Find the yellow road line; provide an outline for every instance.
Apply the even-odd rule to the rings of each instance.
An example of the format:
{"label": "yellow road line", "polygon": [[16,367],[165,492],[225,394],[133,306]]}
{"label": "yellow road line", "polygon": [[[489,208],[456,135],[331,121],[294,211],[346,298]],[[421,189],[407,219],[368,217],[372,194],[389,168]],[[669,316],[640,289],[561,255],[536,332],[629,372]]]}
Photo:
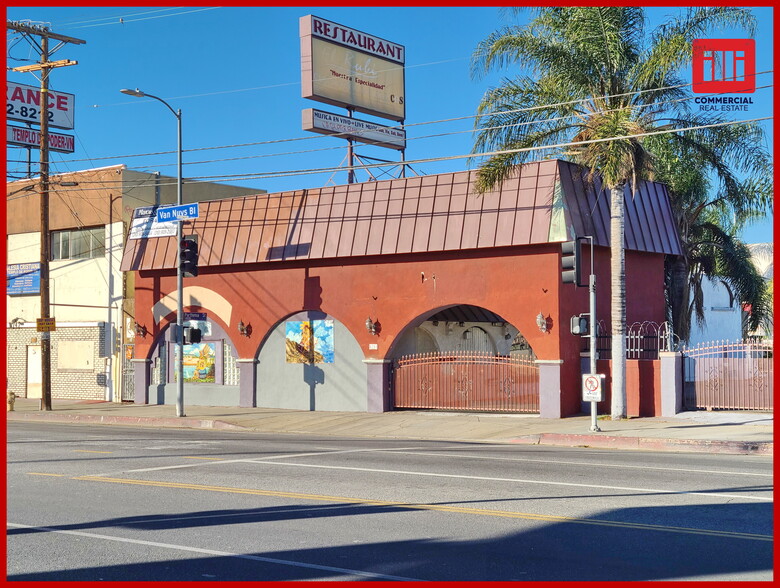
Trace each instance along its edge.
{"label": "yellow road line", "polygon": [[105,451],[87,450],[74,450],[74,452],[94,453],[98,453],[105,454],[114,453],[111,451]]}
{"label": "yellow road line", "polygon": [[404,508],[409,509],[457,513],[562,523],[568,523],[645,530],[746,539],[762,541],[773,541],[773,536],[769,535],[656,525],[536,514],[507,511],[502,511],[431,504],[420,504],[347,497],[240,488],[158,481],[102,477],[98,476],[81,476],[72,478],[76,480],[104,482],[206,491],[255,495],[297,499]]}
{"label": "yellow road line", "polygon": [[220,461],[224,458],[210,457],[190,456],[184,456],[184,459],[188,459],[207,460],[211,460]]}
{"label": "yellow road line", "polygon": [[33,472],[29,472],[26,474],[30,475],[47,476],[59,477],[63,477],[66,475],[62,474],[45,473]]}

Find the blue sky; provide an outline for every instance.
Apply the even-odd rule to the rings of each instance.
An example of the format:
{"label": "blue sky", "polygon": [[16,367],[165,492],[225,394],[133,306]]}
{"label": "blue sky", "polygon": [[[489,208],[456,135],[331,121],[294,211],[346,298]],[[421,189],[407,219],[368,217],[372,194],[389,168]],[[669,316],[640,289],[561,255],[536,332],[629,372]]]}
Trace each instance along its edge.
{"label": "blue sky", "polygon": [[[8,7],[7,19],[47,23],[54,32],[86,40],[86,45],[65,45],[51,58],[77,60],[79,65],[54,69],[49,87],[76,95],[75,131],[60,131],[77,137],[75,154],[52,153],[52,173],[65,172],[125,163],[130,168],[176,175],[176,119],[160,102],[121,95],[120,88],[137,88],[160,97],[183,112],[184,175],[275,192],[346,183],[346,171],[332,171],[345,163],[346,141],[314,134],[301,130],[301,110],[312,107],[345,115],[344,110],[301,98],[298,20],[309,13],[406,46],[407,160],[453,158],[411,165],[417,173],[428,174],[467,169],[468,160],[455,157],[469,154],[472,144],[473,115],[483,92],[511,72],[501,72],[476,81],[469,74],[469,59],[478,42],[500,26],[522,22],[494,7],[315,7]],[[757,71],[773,70],[773,8],[754,8],[759,18]],[[734,115],[745,119],[772,115],[772,88],[755,92],[752,110]],[[9,66],[23,65],[38,58],[27,43],[9,35]],[[771,218],[751,225],[742,236],[749,243],[773,241]],[[9,173],[26,174],[27,149],[8,148]],[[397,151],[358,145],[357,155],[397,161]],[[674,8],[648,9],[651,26],[676,12]],[[9,72],[9,81],[38,86],[34,74]],[[283,172],[329,168],[326,172],[285,176]],[[357,113],[356,117],[382,124],[393,123]],[[758,85],[771,84],[772,75],[760,77]],[[772,142],[772,120],[763,123]],[[33,174],[37,173],[37,152],[33,152]]]}

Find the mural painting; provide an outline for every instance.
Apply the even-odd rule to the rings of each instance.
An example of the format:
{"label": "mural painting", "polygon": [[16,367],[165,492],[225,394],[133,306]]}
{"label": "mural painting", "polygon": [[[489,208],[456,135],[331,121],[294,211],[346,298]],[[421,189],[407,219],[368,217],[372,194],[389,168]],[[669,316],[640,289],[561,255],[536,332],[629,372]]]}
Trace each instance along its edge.
{"label": "mural painting", "polygon": [[[204,342],[206,343],[191,344],[183,346],[184,359],[183,362],[184,382],[189,383],[215,383],[216,342]],[[174,374],[174,381],[176,381],[177,374]],[[178,348],[175,355],[178,356]]]}
{"label": "mural painting", "polygon": [[286,321],[285,337],[286,343],[286,363],[334,363],[333,320],[315,320],[313,321]]}

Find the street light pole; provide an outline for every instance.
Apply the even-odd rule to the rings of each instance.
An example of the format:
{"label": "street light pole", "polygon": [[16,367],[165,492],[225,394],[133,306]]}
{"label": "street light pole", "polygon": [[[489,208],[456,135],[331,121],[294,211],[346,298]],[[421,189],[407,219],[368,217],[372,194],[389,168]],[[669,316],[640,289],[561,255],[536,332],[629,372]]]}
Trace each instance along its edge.
{"label": "street light pole", "polygon": [[[176,417],[185,417],[184,406],[183,343],[183,276],[182,269],[177,256],[177,311],[176,332],[177,360],[176,364],[177,384]],[[182,205],[182,185],[183,181],[182,158],[182,116],[181,109],[175,110],[163,99],[138,90],[123,89],[119,92],[128,95],[138,97],[147,97],[157,100],[165,105],[174,115],[177,119],[178,127],[178,160],[177,165],[178,169],[177,188],[177,205]],[[182,239],[182,221],[177,221],[177,251]]]}

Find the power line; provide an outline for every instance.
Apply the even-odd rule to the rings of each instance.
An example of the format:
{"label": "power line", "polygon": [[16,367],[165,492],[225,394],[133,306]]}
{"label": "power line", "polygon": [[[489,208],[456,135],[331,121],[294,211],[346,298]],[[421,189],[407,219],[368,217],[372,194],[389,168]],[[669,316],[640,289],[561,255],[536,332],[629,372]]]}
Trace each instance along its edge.
{"label": "power line", "polygon": [[[757,122],[767,120],[773,120],[772,116],[751,119],[728,121],[704,125],[699,125],[673,129],[667,129],[613,137],[522,148],[490,151],[470,154],[418,159],[398,163],[395,165],[406,165],[432,163],[462,159],[470,159],[525,152],[544,151],[604,142],[683,132]],[[235,181],[250,180],[328,173],[336,171],[343,171],[343,167],[327,167],[321,168],[290,170],[280,170],[266,173],[248,174],[229,174],[210,176],[201,176],[188,178],[189,181]],[[361,169],[385,167],[387,163],[365,164],[357,167]],[[80,191],[106,189],[102,188],[84,188]]]}
{"label": "power line", "polygon": [[[561,103],[543,105],[521,109],[515,109],[479,115],[475,115],[402,125],[390,128],[404,128],[422,125],[479,118],[489,116],[496,116],[521,112],[552,108],[559,106],[579,103],[593,99],[589,98]],[[343,146],[246,156],[189,162],[184,163],[187,167],[229,161],[304,154],[322,151],[343,149]],[[272,140],[248,143],[189,149],[184,151],[189,153],[215,149],[223,149],[276,144],[297,141],[326,139],[327,137],[317,135],[286,139]],[[640,104],[595,111],[602,114],[627,109],[641,109],[660,106],[665,104],[680,103],[703,97],[709,97],[722,95],[727,92],[719,92],[666,100],[645,104]],[[480,131],[495,130],[512,126],[526,126],[558,121],[577,117],[577,115],[568,115],[559,117],[553,117],[479,129]],[[473,129],[413,137],[409,137],[406,141],[414,141],[432,138],[444,137],[467,133],[474,133]],[[174,153],[171,151],[119,156],[110,156],[88,159],[92,162],[109,159],[118,159],[136,157],[146,157]],[[151,164],[155,167],[164,167],[176,164],[169,163]],[[756,87],[757,90],[772,88],[773,84]],[[64,163],[74,163],[85,159],[63,160]],[[626,96],[634,93],[614,94],[612,97]],[[667,88],[686,87],[690,83],[678,86],[671,86]],[[341,134],[335,134],[328,137],[337,137]]]}
{"label": "power line", "polygon": [[[387,127],[391,129],[407,129],[412,127],[488,117],[493,116],[553,108],[592,101],[595,97],[590,97],[570,101],[509,110],[496,112],[412,123]],[[185,149],[184,153],[190,153],[207,150],[236,148],[274,144],[290,142],[325,139],[329,137],[337,137],[341,134],[334,134],[327,137],[318,135],[233,144]],[[111,159],[122,159],[171,154],[175,151],[162,151],[139,154],[131,154],[91,158],[90,161],[95,161]],[[608,95],[596,98],[603,99],[608,99],[664,90],[688,87],[691,83],[653,89]],[[661,101],[646,105],[630,105],[623,108],[645,108],[653,105],[690,100],[700,97],[717,96],[728,92],[718,92],[683,98],[670,101]],[[773,69],[756,73],[755,76],[773,73]],[[472,131],[457,131],[436,136],[446,136],[450,134],[458,134]],[[72,159],[66,161],[71,162],[86,161],[84,159]],[[774,86],[772,84],[758,87],[757,89],[763,89]],[[406,140],[414,140],[418,138],[410,138]],[[540,119],[537,123],[546,121]]]}

